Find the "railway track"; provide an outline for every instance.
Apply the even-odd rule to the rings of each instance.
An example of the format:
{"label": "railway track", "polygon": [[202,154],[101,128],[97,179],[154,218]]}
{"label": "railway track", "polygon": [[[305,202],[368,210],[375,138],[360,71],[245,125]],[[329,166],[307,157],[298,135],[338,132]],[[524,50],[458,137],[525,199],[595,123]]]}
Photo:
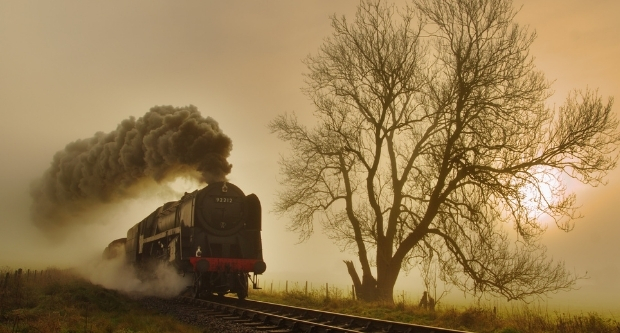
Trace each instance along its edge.
{"label": "railway track", "polygon": [[179,297],[182,302],[204,313],[206,311],[210,314],[256,330],[277,333],[295,333],[300,332],[309,333],[338,332],[367,332],[371,333],[378,332],[403,333],[468,333],[463,331],[375,319],[323,311],[290,306],[252,300],[241,301],[230,298],[221,298],[205,300],[201,300],[188,297]]}

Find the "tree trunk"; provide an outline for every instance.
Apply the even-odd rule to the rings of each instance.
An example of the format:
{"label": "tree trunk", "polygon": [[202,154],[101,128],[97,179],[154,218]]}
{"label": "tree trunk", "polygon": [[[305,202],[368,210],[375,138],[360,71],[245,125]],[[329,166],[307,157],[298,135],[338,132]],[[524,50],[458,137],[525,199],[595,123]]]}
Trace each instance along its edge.
{"label": "tree trunk", "polygon": [[394,303],[393,292],[395,284],[400,271],[396,269],[389,269],[390,267],[385,267],[380,271],[378,273],[378,280],[369,274],[363,275],[361,281],[352,261],[344,261],[347,267],[348,272],[352,279],[353,285],[355,286],[356,296],[357,299],[365,301],[382,301]]}
{"label": "tree trunk", "polygon": [[386,302],[393,303],[394,302],[393,293],[395,284],[400,271],[400,265],[398,265],[398,269],[393,269],[389,266],[382,269],[378,268],[377,277],[377,286],[378,300]]}
{"label": "tree trunk", "polygon": [[368,274],[364,274],[361,281],[352,261],[344,261],[347,267],[348,272],[352,279],[353,283],[355,287],[356,294],[356,298],[360,300],[367,301],[374,301],[378,300],[378,296],[377,283],[375,279],[372,275]]}

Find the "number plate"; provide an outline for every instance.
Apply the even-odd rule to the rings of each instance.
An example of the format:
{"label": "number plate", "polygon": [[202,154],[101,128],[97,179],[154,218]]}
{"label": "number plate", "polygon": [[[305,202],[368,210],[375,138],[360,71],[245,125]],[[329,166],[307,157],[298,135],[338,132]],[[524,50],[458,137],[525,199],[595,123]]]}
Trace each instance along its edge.
{"label": "number plate", "polygon": [[233,198],[229,197],[215,197],[215,202],[218,203],[233,203]]}

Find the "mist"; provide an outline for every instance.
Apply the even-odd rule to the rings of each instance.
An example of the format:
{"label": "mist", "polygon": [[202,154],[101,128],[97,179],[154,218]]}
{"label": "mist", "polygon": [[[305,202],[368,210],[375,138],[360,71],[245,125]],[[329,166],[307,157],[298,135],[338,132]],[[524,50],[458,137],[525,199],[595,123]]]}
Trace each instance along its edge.
{"label": "mist", "polygon": [[91,138],[75,140],[54,155],[52,162],[41,178],[32,182],[30,192],[32,200],[31,217],[36,226],[46,231],[52,231],[57,234],[72,224],[86,224],[98,220],[91,217],[103,215],[109,204],[150,192],[156,187],[180,176],[193,179],[200,183],[224,180],[233,166],[227,162],[232,146],[231,139],[223,133],[214,119],[202,117],[196,107],[190,105],[186,107],[157,106],[138,119],[131,117],[121,121],[116,130],[106,133],[98,132]]}
{"label": "mist", "polygon": [[[0,125],[4,138],[0,143],[2,154],[0,204],[1,263],[16,268],[35,269],[76,267],[90,258],[97,258],[111,240],[125,236],[128,229],[167,201],[180,199],[183,191],[197,190],[201,172],[188,170],[186,177],[193,181],[177,195],[167,189],[168,183],[147,175],[130,187],[116,189],[125,192],[121,198],[117,192],[107,201],[96,198],[71,200],[67,207],[55,195],[44,200],[58,200],[56,214],[64,213],[70,220],[40,214],[38,222],[33,224],[31,208],[45,206],[34,202],[29,190],[59,191],[42,183],[47,168],[52,169],[53,154],[72,142],[112,131],[131,115],[138,119],[155,105],[196,105],[205,117],[211,116],[234,142],[234,150],[227,161],[234,165],[234,171],[224,176],[247,193],[256,193],[263,204],[263,252],[269,270],[260,278],[263,287],[294,282],[350,286],[350,279],[342,260],[356,260],[355,254],[344,252],[320,232],[319,225],[312,239],[297,245],[297,235],[286,231],[287,220],[271,213],[278,182],[278,156],[289,148],[268,131],[267,122],[278,114],[296,111],[310,126],[314,107],[301,91],[306,67],[301,60],[316,50],[333,31],[328,17],[333,14],[353,17],[360,1],[275,2],[186,2],[174,3],[142,1],[89,3],[62,1],[48,2],[0,1],[0,103],[3,119]],[[554,83],[558,106],[571,88],[598,87],[601,95],[620,97],[620,22],[617,18],[620,2],[532,1],[519,0],[514,6],[522,7],[517,17],[520,24],[528,24],[538,35],[532,50],[538,68]],[[618,196],[620,192],[620,167],[610,175],[608,186],[577,191],[584,218],[578,221],[574,231],[567,234],[550,227],[544,239],[551,255],[566,262],[567,267],[590,276],[578,290],[553,296],[554,302],[580,310],[583,303],[598,311],[603,307],[620,317],[619,250],[617,236],[620,232]],[[400,274],[397,290],[415,291],[418,301],[423,287],[418,272]],[[49,238],[53,231],[62,234],[62,243]],[[463,295],[454,289],[450,296],[459,300]],[[38,186],[29,187],[36,177]]]}

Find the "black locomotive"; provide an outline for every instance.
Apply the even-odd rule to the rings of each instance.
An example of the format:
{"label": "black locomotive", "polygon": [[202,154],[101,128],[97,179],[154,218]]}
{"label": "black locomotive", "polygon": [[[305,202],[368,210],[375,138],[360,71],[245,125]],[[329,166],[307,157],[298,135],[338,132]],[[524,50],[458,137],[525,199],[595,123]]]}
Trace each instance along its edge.
{"label": "black locomotive", "polygon": [[244,299],[248,292],[248,280],[253,281],[253,287],[257,288],[257,275],[266,271],[266,265],[263,260],[261,234],[261,208],[259,199],[255,194],[246,195],[236,186],[227,182],[213,183],[202,189],[186,194],[178,201],[169,202],[158,208],[147,217],[127,231],[127,238],[113,241],[104,252],[104,257],[114,257],[114,246],[124,245],[126,260],[146,272],[153,263],[166,262],[174,266],[181,273],[191,273],[193,277],[193,294],[198,298],[212,294],[236,293],[239,299]]}

